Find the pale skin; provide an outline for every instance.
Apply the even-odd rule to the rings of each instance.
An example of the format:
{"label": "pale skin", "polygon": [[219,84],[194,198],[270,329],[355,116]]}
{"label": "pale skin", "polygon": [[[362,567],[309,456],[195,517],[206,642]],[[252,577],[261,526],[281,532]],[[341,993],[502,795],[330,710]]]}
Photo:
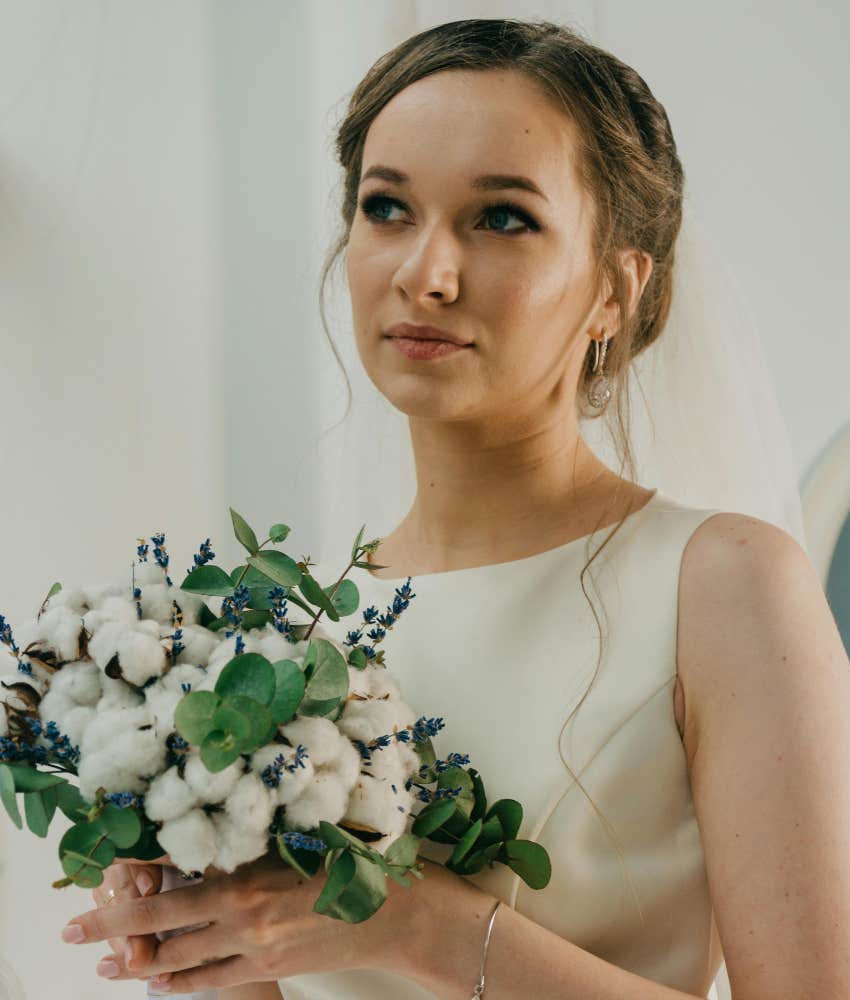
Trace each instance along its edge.
{"label": "pale skin", "polygon": [[[588,339],[615,334],[619,323],[613,299],[593,292],[590,281],[590,203],[575,175],[576,136],[570,123],[523,78],[511,72],[434,74],[405,89],[382,109],[367,134],[362,170],[381,163],[409,174],[409,184],[363,180],[360,197],[384,190],[407,206],[381,205],[379,225],[357,209],[346,258],[357,348],[375,387],[408,416],[418,489],[408,514],[377,550],[378,576],[399,577],[512,560],[552,548],[597,528],[599,511],[617,495],[606,525],[646,502],[652,491],[624,481],[598,461],[580,436],[575,414],[575,391]],[[735,1000],[837,1000],[850,994],[850,848],[850,669],[838,630],[808,555],[788,533],[756,518],[724,511],[702,522],[685,547],[680,570],[674,712],[685,752],[718,928]],[[369,938],[371,963],[405,973],[442,998],[467,1000],[476,981],[493,897],[455,876],[444,879],[429,868],[432,889],[391,897],[404,932]],[[494,924],[487,964],[487,1000],[533,996],[538,1000],[669,1000],[693,996],[626,972],[502,905]],[[122,979],[161,971],[151,936],[139,938],[142,960],[128,971],[115,944],[126,934],[144,935],[164,925],[168,892],[157,907],[111,906],[77,918],[93,942],[112,938]],[[474,343],[459,354],[426,363],[405,358],[381,333],[401,319],[443,327]],[[549,201],[525,191],[485,192],[471,189],[469,179],[484,172],[532,177]],[[623,250],[633,309],[652,271],[648,256]],[[537,220],[540,231],[509,235],[524,220],[484,210],[506,195]],[[279,996],[271,973],[222,996],[232,1000]],[[190,980],[175,972],[175,991],[215,984],[195,960]],[[274,941],[275,917],[271,903],[248,918]],[[273,978],[309,971],[290,954]],[[120,864],[107,873],[113,884],[127,879]],[[182,922],[194,923],[204,912],[200,904]],[[717,970],[708,970],[703,997]]]}

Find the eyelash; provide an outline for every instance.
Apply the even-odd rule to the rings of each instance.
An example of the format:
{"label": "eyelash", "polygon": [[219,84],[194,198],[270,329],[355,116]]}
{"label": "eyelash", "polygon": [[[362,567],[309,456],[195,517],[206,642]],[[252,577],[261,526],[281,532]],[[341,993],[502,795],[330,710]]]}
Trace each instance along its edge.
{"label": "eyelash", "polygon": [[[508,201],[501,201],[485,206],[483,213],[502,211],[515,215],[523,221],[525,228],[512,230],[492,230],[510,236],[524,235],[529,232],[538,232],[541,227],[531,215],[515,203]],[[407,211],[409,207],[400,200],[383,193],[374,193],[361,200],[360,207],[364,214],[376,225],[390,225],[390,220],[376,219],[372,213],[377,203],[384,202],[395,205]]]}

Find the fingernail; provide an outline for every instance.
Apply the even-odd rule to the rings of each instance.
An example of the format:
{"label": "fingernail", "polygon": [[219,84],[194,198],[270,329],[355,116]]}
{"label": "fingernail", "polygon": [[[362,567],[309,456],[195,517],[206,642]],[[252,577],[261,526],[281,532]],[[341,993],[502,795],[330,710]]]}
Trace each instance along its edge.
{"label": "fingernail", "polygon": [[137,886],[142,896],[147,895],[152,889],[154,884],[152,878],[148,872],[142,872],[138,877],[137,882]]}
{"label": "fingernail", "polygon": [[119,967],[113,960],[104,960],[99,962],[96,968],[98,975],[105,978],[113,978],[117,976],[119,972]]}
{"label": "fingernail", "polygon": [[61,935],[64,942],[71,943],[79,943],[84,940],[85,934],[82,926],[78,924],[68,923],[62,930]]}

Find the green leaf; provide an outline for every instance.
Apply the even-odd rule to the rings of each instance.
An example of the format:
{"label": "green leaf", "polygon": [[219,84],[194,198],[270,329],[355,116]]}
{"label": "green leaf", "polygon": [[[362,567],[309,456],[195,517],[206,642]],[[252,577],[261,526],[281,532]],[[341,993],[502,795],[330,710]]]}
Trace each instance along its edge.
{"label": "green leaf", "polygon": [[190,571],[179,588],[187,592],[210,596],[230,596],[233,592],[233,585],[227,573],[220,567],[210,564],[197,566]]}
{"label": "green leaf", "polygon": [[522,821],[523,813],[522,805],[518,801],[511,799],[500,799],[492,805],[485,816],[486,820],[493,816],[498,816],[504,831],[504,839],[509,840],[516,837]]}
{"label": "green leaf", "polygon": [[322,853],[295,847],[286,843],[281,832],[276,835],[276,841],[281,858],[288,864],[306,877],[311,878],[315,875],[321,865],[322,859]]}
{"label": "green leaf", "polygon": [[53,583],[47,595],[47,600],[62,589],[61,583],[57,581]]}
{"label": "green leaf", "polygon": [[500,843],[506,839],[504,830],[498,816],[494,815],[484,821],[478,840],[480,847],[484,847],[494,843]]}
{"label": "green leaf", "polygon": [[26,764],[8,763],[7,766],[15,782],[16,792],[27,792],[36,791],[56,786],[65,781],[61,774],[39,771],[33,766]]}
{"label": "green leaf", "polygon": [[275,545],[285,540],[290,532],[289,526],[281,523],[275,523],[269,530],[269,538]]}
{"label": "green leaf", "polygon": [[455,813],[456,807],[454,799],[439,799],[431,802],[418,813],[411,826],[411,832],[417,837],[428,837],[432,832],[437,830],[445,821]]}
{"label": "green leaf", "polygon": [[181,737],[191,743],[198,744],[202,743],[210,731],[214,728],[212,720],[221,701],[220,695],[213,691],[197,691],[186,694],[177,705],[174,715],[174,725]]}
{"label": "green leaf", "polygon": [[90,805],[82,796],[78,788],[64,779],[57,787],[58,806],[65,816],[73,822],[79,822],[87,817]]}
{"label": "green leaf", "polygon": [[337,612],[339,617],[344,617],[358,610],[360,599],[359,591],[354,582],[349,579],[343,579],[338,585],[335,593],[330,598],[330,593],[333,589],[333,585],[324,588]]}
{"label": "green leaf", "polygon": [[102,883],[103,877],[102,871],[114,861],[116,847],[104,834],[98,824],[78,823],[68,829],[59,843],[59,854],[63,869],[66,875],[74,879],[75,883],[82,888],[93,888]]}
{"label": "green leaf", "polygon": [[239,757],[241,752],[239,746],[231,735],[215,728],[205,738],[201,746],[200,754],[202,761],[210,772],[217,773],[223,770],[231,764]]}
{"label": "green leaf", "polygon": [[416,861],[421,843],[421,839],[410,833],[404,833],[391,843],[384,852],[384,857],[387,862],[407,868],[412,867]]}
{"label": "green leaf", "polygon": [[27,825],[32,832],[42,838],[46,837],[49,827],[50,819],[47,813],[47,805],[43,800],[42,796],[49,793],[49,789],[44,792],[40,791],[24,792],[24,809]]}
{"label": "green leaf", "polygon": [[487,801],[485,787],[478,771],[475,768],[469,767],[468,772],[472,780],[474,800],[474,805],[469,817],[473,821],[479,818],[483,818],[487,810]]}
{"label": "green leaf", "polygon": [[360,546],[365,529],[365,522],[361,527],[357,535],[351,550],[351,559],[353,560],[356,558],[357,552]]}
{"label": "green leaf", "polygon": [[281,660],[271,664],[275,677],[275,689],[269,708],[274,724],[285,724],[293,718],[304,697],[306,685],[306,680],[303,672],[299,664],[292,660]]}
{"label": "green leaf", "polygon": [[305,695],[300,707],[301,714],[309,715],[326,714],[332,710],[334,704],[341,704],[348,697],[349,683],[348,667],[344,657],[332,642],[319,638],[312,638],[309,644],[305,660],[307,664],[307,655],[313,650],[310,670],[305,688]]}
{"label": "green leaf", "polygon": [[259,552],[256,556],[251,556],[247,559],[248,563],[280,585],[286,587],[291,587],[300,584],[302,573],[297,564],[292,558],[281,552],[271,550]]}
{"label": "green leaf", "polygon": [[226,696],[214,719],[216,727],[232,734],[239,748],[241,753],[250,753],[268,741],[263,739],[267,734],[271,721],[270,712],[263,704],[249,697],[240,695]]}
{"label": "green leaf", "polygon": [[331,621],[339,621],[339,616],[333,603],[326,592],[309,572],[303,574],[303,578],[298,586],[307,601],[326,612]]}
{"label": "green leaf", "polygon": [[7,812],[12,820],[19,829],[23,829],[23,824],[15,796],[15,783],[9,765],[5,764],[0,764],[0,798]]}
{"label": "green leaf", "polygon": [[225,665],[215,684],[215,692],[222,697],[232,695],[242,695],[268,706],[274,696],[276,679],[275,671],[268,659],[257,653],[243,653],[236,656]]}
{"label": "green leaf", "polygon": [[364,650],[359,646],[352,649],[348,657],[348,663],[357,669],[363,670],[367,665],[367,659]]}
{"label": "green leaf", "polygon": [[481,830],[483,823],[482,819],[478,818],[468,829],[463,835],[457,844],[449,860],[450,864],[459,864],[463,859],[472,848]]}
{"label": "green leaf", "polygon": [[134,844],[126,848],[116,848],[116,857],[131,857],[146,861],[150,861],[161,857],[166,853],[156,838],[156,826],[147,820],[142,827],[140,839]]}
{"label": "green leaf", "polygon": [[316,912],[352,923],[359,923],[371,917],[387,898],[386,877],[376,863],[345,850],[331,867],[328,879],[313,908]]}
{"label": "green leaf", "polygon": [[544,888],[548,883],[551,877],[551,864],[547,851],[539,844],[530,840],[520,839],[507,839],[504,845],[507,856],[507,863],[531,888],[538,889]]}
{"label": "green leaf", "polygon": [[106,833],[117,848],[126,849],[136,844],[141,834],[142,824],[138,813],[131,807],[122,808],[110,801],[93,825],[99,827],[102,832]]}
{"label": "green leaf", "polygon": [[230,512],[235,534],[239,542],[253,555],[261,548],[254,532],[245,520],[231,507]]}

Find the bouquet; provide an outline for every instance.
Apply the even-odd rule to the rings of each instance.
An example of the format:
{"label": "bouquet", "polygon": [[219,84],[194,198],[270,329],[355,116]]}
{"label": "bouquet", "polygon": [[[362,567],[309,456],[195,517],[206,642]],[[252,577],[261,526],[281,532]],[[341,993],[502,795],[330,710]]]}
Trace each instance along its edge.
{"label": "bouquet", "polygon": [[[51,588],[35,619],[14,632],[0,614],[0,637],[17,668],[0,679],[0,797],[12,821],[22,829],[19,794],[29,830],[44,838],[58,809],[71,823],[58,845],[63,876],[52,885],[92,888],[103,882],[103,870],[123,856],[151,860],[167,853],[185,878],[198,879],[210,864],[227,873],[271,851],[309,879],[323,863],[328,875],[313,911],[352,923],[368,919],[386,900],[386,876],[409,888],[408,875],[423,878],[417,858],[422,838],[454,846],[445,866],[464,876],[498,862],[508,865],[533,889],[546,886],[552,870],[544,847],[517,837],[523,807],[511,798],[488,805],[482,778],[461,753],[437,759],[431,739],[443,726],[442,718],[416,717],[376,649],[415,597],[407,580],[384,615],[372,606],[361,613],[371,643],[363,644],[363,625],[337,640],[319,625],[322,615],[335,624],[358,610],[360,593],[346,574],[377,548],[380,539],[362,544],[364,524],[353,544],[346,569],[334,583],[323,587],[310,573],[310,557],[297,561],[275,547],[287,538],[290,528],[275,523],[262,545],[244,518],[230,509],[235,536],[248,553],[244,563],[227,572],[216,564],[207,538],[179,588],[170,580],[164,533],[152,535],[153,550],[140,538],[130,583]],[[290,621],[291,605],[304,613],[307,621]]]}

